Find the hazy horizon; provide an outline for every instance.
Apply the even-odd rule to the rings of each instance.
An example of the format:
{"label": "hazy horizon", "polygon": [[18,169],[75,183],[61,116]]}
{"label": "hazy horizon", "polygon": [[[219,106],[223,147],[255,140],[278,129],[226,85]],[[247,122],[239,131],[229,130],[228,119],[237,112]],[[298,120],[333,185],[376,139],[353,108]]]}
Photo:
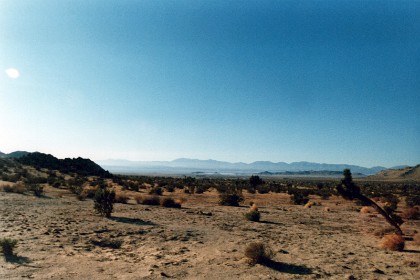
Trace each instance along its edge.
{"label": "hazy horizon", "polygon": [[7,1],[0,1],[0,151],[8,153],[18,150],[39,151],[61,158],[82,156],[93,160],[122,159],[138,161],[168,161],[180,158],[191,158],[250,163],[255,161],[341,163],[368,167],[379,166],[417,165],[420,161],[420,32],[420,1],[132,1]]}

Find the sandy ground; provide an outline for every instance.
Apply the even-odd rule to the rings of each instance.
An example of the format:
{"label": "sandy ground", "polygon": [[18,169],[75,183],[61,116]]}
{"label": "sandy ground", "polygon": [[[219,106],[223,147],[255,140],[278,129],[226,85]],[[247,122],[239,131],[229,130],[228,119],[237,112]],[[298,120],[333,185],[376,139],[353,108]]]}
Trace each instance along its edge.
{"label": "sandy ground", "polygon": [[[406,241],[406,250],[402,252],[385,251],[378,248],[380,238],[373,233],[384,226],[383,218],[375,214],[361,214],[358,207],[337,197],[321,201],[322,205],[309,208],[290,204],[288,195],[282,194],[247,195],[243,205],[248,205],[253,200],[260,208],[262,222],[251,222],[243,219],[248,207],[218,206],[216,192],[192,195],[177,192],[175,196],[188,198],[181,209],[173,209],[156,206],[136,205],[134,199],[127,204],[115,204],[115,210],[110,219],[100,217],[93,212],[93,200],[79,201],[67,191],[47,188],[46,197],[40,198],[28,195],[0,192],[0,237],[10,237],[18,240],[17,257],[7,260],[0,255],[0,279],[163,279],[167,278],[182,279],[420,279],[420,247],[410,240]],[[270,246],[276,254],[268,265],[249,265],[244,255],[245,247],[252,242],[262,242]],[[408,239],[416,230],[420,231],[419,221],[406,223],[403,227]],[[108,241],[122,241],[122,248],[116,249],[98,246],[98,242]],[[324,207],[329,207],[332,211],[326,212]]]}

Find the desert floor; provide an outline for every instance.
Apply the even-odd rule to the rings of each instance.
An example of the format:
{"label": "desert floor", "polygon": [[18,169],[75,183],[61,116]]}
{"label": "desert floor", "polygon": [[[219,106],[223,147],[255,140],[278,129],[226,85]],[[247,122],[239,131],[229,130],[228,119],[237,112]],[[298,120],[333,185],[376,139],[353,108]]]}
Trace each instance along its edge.
{"label": "desert floor", "polygon": [[[403,226],[407,239],[405,252],[396,252],[379,249],[380,233],[386,226],[382,217],[374,213],[362,214],[358,211],[361,207],[336,197],[326,200],[314,199],[322,204],[308,209],[290,203],[287,194],[245,194],[244,206],[254,202],[260,207],[262,222],[251,222],[244,219],[244,213],[248,211],[248,206],[239,207],[217,206],[217,192],[190,195],[179,192],[171,195],[178,198],[183,197],[187,199],[180,210],[156,206],[137,205],[133,199],[127,204],[115,204],[112,216],[109,220],[94,213],[92,200],[79,201],[69,191],[48,187],[43,198],[20,194],[0,192],[0,236],[17,239],[16,257],[6,259],[0,255],[0,279],[163,279],[167,278],[182,279],[381,279],[420,279],[420,247],[409,238],[420,229],[419,221],[406,222]],[[269,245],[275,254],[271,262],[264,265],[250,265],[244,255],[245,247],[252,242],[261,242]],[[120,249],[114,249],[97,245],[105,241],[123,241]]]}

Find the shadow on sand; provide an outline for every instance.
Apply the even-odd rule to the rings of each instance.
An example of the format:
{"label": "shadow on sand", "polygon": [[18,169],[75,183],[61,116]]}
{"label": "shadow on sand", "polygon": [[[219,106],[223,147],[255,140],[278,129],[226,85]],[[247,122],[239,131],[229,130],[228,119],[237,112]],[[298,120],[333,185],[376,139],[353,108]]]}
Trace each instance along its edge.
{"label": "shadow on sand", "polygon": [[282,223],[275,222],[269,221],[265,221],[261,220],[263,221],[259,221],[259,223],[267,224],[280,225],[285,225]]}
{"label": "shadow on sand", "polygon": [[124,223],[136,225],[153,226],[155,226],[158,225],[150,221],[145,221],[141,219],[135,218],[121,217],[117,217],[113,216],[109,218],[109,219],[114,221]]}
{"label": "shadow on sand", "polygon": [[305,275],[312,274],[312,270],[311,269],[306,267],[307,266],[289,264],[278,262],[268,259],[261,263],[261,265],[263,265],[267,267],[280,272],[292,274]]}
{"label": "shadow on sand", "polygon": [[5,255],[4,257],[6,262],[8,262],[16,264],[27,264],[31,262],[29,258],[21,256],[13,255]]}

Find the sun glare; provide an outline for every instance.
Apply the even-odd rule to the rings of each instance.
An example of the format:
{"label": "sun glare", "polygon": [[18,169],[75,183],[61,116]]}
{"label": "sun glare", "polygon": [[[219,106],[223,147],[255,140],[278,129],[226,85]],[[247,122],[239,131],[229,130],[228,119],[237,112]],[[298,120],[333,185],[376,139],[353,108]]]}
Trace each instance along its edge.
{"label": "sun glare", "polygon": [[6,73],[9,78],[16,79],[20,76],[20,74],[18,70],[14,68],[9,68],[5,70]]}

